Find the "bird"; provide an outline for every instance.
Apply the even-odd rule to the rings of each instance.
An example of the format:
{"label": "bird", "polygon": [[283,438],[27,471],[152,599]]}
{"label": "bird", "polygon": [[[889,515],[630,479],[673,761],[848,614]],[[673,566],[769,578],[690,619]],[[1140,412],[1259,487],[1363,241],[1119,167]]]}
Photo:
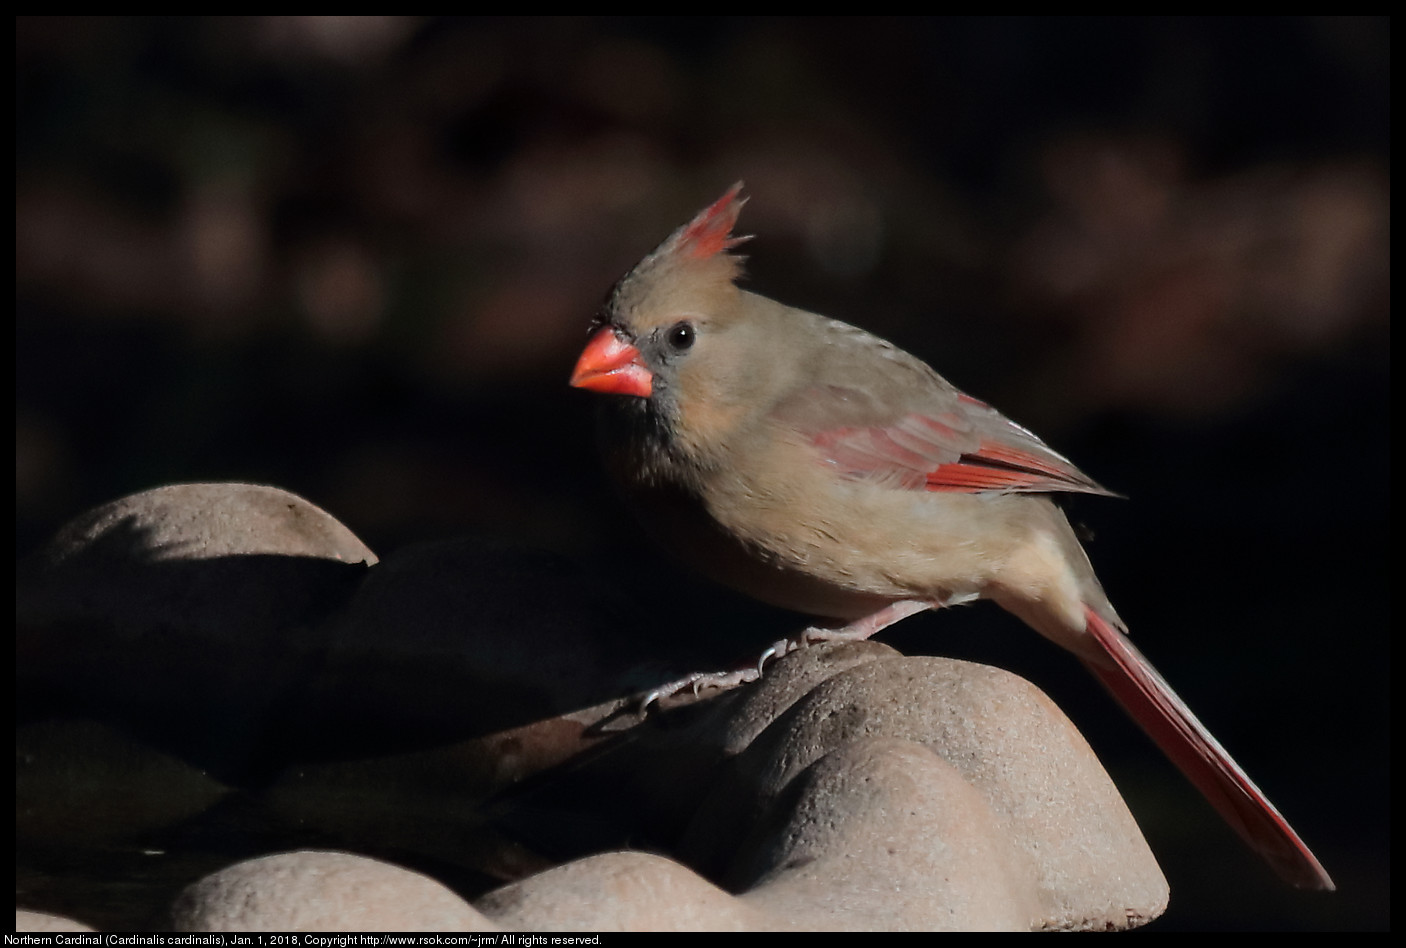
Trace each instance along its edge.
{"label": "bird", "polygon": [[[1069,492],[1114,496],[1029,430],[951,384],[925,362],[863,329],[769,299],[738,286],[744,259],[731,251],[750,237],[732,235],[745,199],[740,181],[671,235],[616,283],[594,318],[569,384],[604,396],[598,410],[603,462],[626,499],[661,543],[704,575],[769,604],[816,618],[817,624],[767,650],[767,658],[819,639],[863,639],[914,613],[985,599],[994,602],[1079,659],[1254,851],[1296,888],[1333,890],[1334,882],[1298,834],[1132,643],[1073,528],[1051,496]],[[761,675],[761,665],[749,671],[688,676],[671,686],[738,683]]]}

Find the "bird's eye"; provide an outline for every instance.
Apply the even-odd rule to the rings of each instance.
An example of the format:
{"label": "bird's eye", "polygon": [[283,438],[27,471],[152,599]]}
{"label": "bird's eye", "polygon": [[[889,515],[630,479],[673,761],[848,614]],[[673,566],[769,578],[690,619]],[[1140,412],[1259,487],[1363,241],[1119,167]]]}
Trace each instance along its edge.
{"label": "bird's eye", "polygon": [[677,323],[668,330],[666,338],[670,346],[677,351],[682,351],[691,348],[695,340],[696,331],[691,323],[684,321]]}

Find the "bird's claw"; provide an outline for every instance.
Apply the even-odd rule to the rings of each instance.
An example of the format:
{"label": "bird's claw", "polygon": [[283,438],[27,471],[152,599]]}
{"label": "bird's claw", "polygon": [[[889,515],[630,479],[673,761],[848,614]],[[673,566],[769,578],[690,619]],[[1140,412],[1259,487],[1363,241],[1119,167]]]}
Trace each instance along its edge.
{"label": "bird's claw", "polygon": [[639,713],[642,717],[647,715],[649,707],[690,687],[695,698],[705,686],[726,690],[757,680],[761,677],[760,663],[756,668],[748,667],[728,672],[697,672],[653,689],[644,695],[640,702]]}
{"label": "bird's claw", "polygon": [[800,647],[802,643],[794,639],[783,638],[775,642],[760,654],[756,663],[756,677],[761,678],[767,662],[779,658]]}

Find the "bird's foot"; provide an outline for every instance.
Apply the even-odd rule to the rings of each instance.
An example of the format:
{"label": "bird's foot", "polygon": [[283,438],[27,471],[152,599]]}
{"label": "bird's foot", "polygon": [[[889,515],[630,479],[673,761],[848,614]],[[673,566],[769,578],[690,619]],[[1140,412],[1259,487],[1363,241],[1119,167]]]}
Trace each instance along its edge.
{"label": "bird's foot", "polygon": [[761,662],[754,666],[749,666],[731,671],[707,672],[696,672],[655,688],[644,695],[640,700],[639,714],[646,715],[650,706],[690,688],[695,697],[705,688],[716,688],[720,690],[727,690],[761,678]]}
{"label": "bird's foot", "polygon": [[703,688],[731,689],[760,679],[767,663],[806,646],[822,642],[845,642],[866,640],[888,626],[914,614],[941,605],[935,601],[905,600],[891,603],[874,613],[840,627],[810,626],[795,636],[778,640],[761,653],[754,665],[723,672],[697,672],[656,688],[645,694],[638,709],[641,715],[647,714],[649,706],[690,688],[696,697]]}

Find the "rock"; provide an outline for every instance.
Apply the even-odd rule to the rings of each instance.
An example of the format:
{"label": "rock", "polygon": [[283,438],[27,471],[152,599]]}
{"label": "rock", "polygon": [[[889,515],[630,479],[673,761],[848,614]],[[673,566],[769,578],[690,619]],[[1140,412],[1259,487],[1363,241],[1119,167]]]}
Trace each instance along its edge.
{"label": "rock", "polygon": [[[641,720],[628,697],[657,679],[647,644],[659,635],[570,563],[551,555],[455,540],[409,547],[381,562],[323,510],[276,489],[229,485],[175,485],[122,499],[78,518],[20,568],[17,783],[19,838],[40,845],[80,846],[170,828],[173,842],[217,840],[234,825],[285,848],[308,844],[429,856],[477,895],[474,908],[445,886],[410,870],[346,852],[299,851],[247,860],[189,886],[170,910],[180,930],[861,930],[1119,929],[1143,923],[1166,907],[1167,885],[1116,790],[1076,730],[1035,686],[999,670],[945,659],[907,658],[876,642],[809,646],[772,663],[762,681],[736,691],[683,697]],[[229,858],[217,847],[171,859],[173,888]]]}
{"label": "rock", "polygon": [[1027,855],[1016,848],[985,800],[957,769],[921,744],[890,738],[858,740],[819,759],[798,776],[755,829],[731,875],[745,902],[785,922],[785,927],[824,931],[1028,931],[1038,911],[1034,876]]}
{"label": "rock", "polygon": [[[759,684],[681,709],[681,728],[652,718],[605,754],[561,777],[555,793],[499,800],[505,810],[539,815],[579,806],[579,821],[614,820],[620,836],[660,840],[681,862],[631,851],[579,858],[479,898],[474,904],[503,925],[604,930],[691,925],[706,930],[1010,930],[1127,928],[1152,919],[1166,907],[1166,883],[1120,798],[1082,738],[1037,688],[998,669],[941,659],[907,658],[874,643],[806,648],[779,661]],[[675,847],[665,833],[673,809],[694,819]]]}
{"label": "rock", "polygon": [[476,908],[504,930],[553,931],[760,931],[774,928],[774,919],[758,911],[674,861],[648,853],[623,851],[604,853],[564,864],[493,892],[474,901]]}
{"label": "rock", "polygon": [[17,593],[17,706],[32,720],[59,713],[114,720],[228,778],[238,778],[259,765],[258,756],[268,751],[266,738],[281,736],[274,719],[296,690],[319,648],[311,637],[319,622],[345,601],[377,557],[329,514],[300,498],[275,488],[236,484],[187,484],[160,488],[119,499],[76,518],[20,567]]}
{"label": "rock", "polygon": [[182,892],[170,909],[171,930],[179,932],[264,932],[325,931],[329,932],[494,931],[496,927],[445,886],[417,872],[362,856],[339,852],[301,851],[265,856],[236,864],[198,881]]}
{"label": "rock", "polygon": [[94,932],[92,928],[70,918],[38,912],[17,909],[15,931],[17,933],[70,932]]}
{"label": "rock", "polygon": [[576,564],[553,554],[458,539],[410,546],[395,552],[371,571],[348,606],[328,628],[325,660],[304,694],[306,709],[340,717],[341,724],[326,731],[379,731],[402,747],[409,732],[429,742],[456,741],[529,725],[630,694],[629,676],[641,659],[639,625],[628,603],[603,592]]}
{"label": "rock", "polygon": [[493,824],[486,810],[493,794],[561,760],[557,755],[563,746],[579,753],[584,725],[559,717],[517,729],[423,750],[382,756],[298,763],[280,774],[259,796],[263,807],[286,824],[371,848],[420,855],[477,872],[490,879],[510,880],[552,865]]}
{"label": "rock", "polygon": [[[997,822],[993,827],[1028,857],[1038,898],[1034,928],[1081,929],[1127,928],[1158,916],[1167,903],[1167,885],[1133,818],[1091,750],[1067,719],[1035,686],[999,669],[946,659],[898,657],[858,664],[828,679],[795,702],[731,762],[728,778],[719,782],[680,846],[682,857],[707,872],[727,874],[744,835],[802,771],[826,755],[860,741],[889,737],[923,744],[955,768],[987,803]],[[834,661],[807,648],[786,658],[803,663]]]}
{"label": "rock", "polygon": [[819,643],[795,652],[767,666],[765,675],[755,686],[736,692],[734,703],[715,715],[712,723],[700,727],[699,739],[718,746],[725,754],[736,755],[742,751],[791,706],[825,681],[849,669],[885,658],[901,658],[902,654],[886,644],[870,640],[848,643]]}
{"label": "rock", "polygon": [[173,825],[209,808],[230,792],[227,787],[187,763],[156,750],[111,725],[89,720],[54,720],[21,725],[16,728],[16,835],[19,840],[76,845],[125,839]]}

